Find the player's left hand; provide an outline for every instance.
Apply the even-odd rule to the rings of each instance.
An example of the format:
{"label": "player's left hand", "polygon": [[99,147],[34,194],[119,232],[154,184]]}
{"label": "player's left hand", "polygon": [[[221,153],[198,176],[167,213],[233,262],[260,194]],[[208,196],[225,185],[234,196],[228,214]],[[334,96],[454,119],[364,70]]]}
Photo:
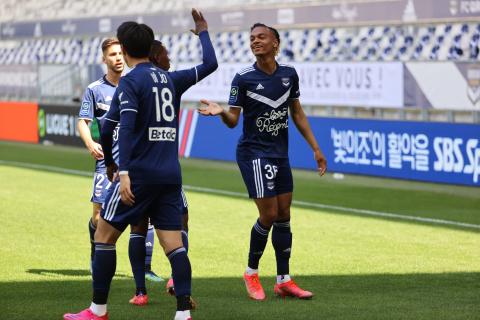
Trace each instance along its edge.
{"label": "player's left hand", "polygon": [[327,161],[320,149],[318,149],[314,151],[314,159],[316,160],[318,169],[319,175],[322,176],[324,175],[327,169]]}
{"label": "player's left hand", "polygon": [[124,174],[120,175],[120,185],[119,192],[120,190],[121,199],[124,204],[128,206],[133,206],[135,202],[135,198],[131,190],[131,182],[128,174]]}
{"label": "player's left hand", "polygon": [[195,29],[191,29],[191,32],[197,35],[201,32],[207,30],[208,30],[208,26],[207,22],[200,11],[194,8],[192,8],[192,17],[194,21],[195,25]]}

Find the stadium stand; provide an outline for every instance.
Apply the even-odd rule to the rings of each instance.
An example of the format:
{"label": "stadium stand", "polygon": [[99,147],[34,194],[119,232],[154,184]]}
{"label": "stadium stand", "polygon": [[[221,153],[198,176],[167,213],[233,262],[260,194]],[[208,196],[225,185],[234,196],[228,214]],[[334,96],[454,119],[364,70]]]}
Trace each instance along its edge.
{"label": "stadium stand", "polygon": [[[200,1],[190,0],[143,0],[139,1],[121,0],[106,0],[88,1],[66,0],[2,0],[0,3],[0,21],[20,21],[49,20],[71,18],[81,18],[95,16],[108,16],[123,15],[126,11],[129,14],[152,14],[164,11],[174,11],[199,6],[203,9],[214,8],[220,8],[240,6],[267,6],[273,4],[302,4],[326,2],[339,2],[341,1],[323,0],[257,0],[232,0],[224,1],[204,0]],[[49,8],[49,10],[42,10],[45,8]]]}
{"label": "stadium stand", "polygon": [[[417,26],[377,26],[354,28],[330,28],[281,30],[282,48],[279,60],[300,62],[311,61],[379,61],[443,60],[479,60],[480,24],[471,23],[423,25]],[[99,47],[102,37],[68,38],[32,39],[20,41],[15,40],[0,42],[0,64],[36,64],[40,63],[57,64],[78,64],[82,65],[99,63],[101,56]],[[220,62],[247,62],[251,60],[249,45],[249,32],[229,32],[213,33],[212,36],[218,57]],[[200,61],[199,42],[192,41],[192,35],[188,33],[159,35],[158,37],[169,49],[172,57],[176,63]]]}

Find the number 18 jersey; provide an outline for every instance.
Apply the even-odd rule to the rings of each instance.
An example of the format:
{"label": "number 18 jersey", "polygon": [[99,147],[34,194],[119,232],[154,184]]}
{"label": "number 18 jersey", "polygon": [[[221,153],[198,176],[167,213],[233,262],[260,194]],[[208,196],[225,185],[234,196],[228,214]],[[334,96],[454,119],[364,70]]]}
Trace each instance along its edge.
{"label": "number 18 jersey", "polygon": [[[181,184],[181,174],[177,146],[178,110],[174,110],[175,92],[172,80],[167,73],[150,63],[141,63],[121,79],[113,100],[111,104],[118,104],[120,112],[120,170],[128,170],[132,182],[142,184]],[[125,123],[121,118],[127,113],[135,113],[136,115],[131,135],[123,141],[124,127]],[[122,150],[132,149],[130,159],[123,158]]]}

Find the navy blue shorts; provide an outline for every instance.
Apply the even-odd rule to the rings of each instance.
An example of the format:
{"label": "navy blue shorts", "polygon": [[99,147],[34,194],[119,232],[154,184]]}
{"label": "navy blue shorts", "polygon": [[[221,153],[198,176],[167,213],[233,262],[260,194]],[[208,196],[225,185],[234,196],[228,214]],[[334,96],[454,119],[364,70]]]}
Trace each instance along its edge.
{"label": "navy blue shorts", "polygon": [[150,222],[156,229],[165,230],[182,230],[182,213],[184,209],[183,199],[181,193],[181,185],[168,185],[134,184],[131,185],[131,190],[135,198],[135,204],[131,207],[125,205],[121,200],[119,190],[120,182],[114,182],[109,191],[105,202],[102,207],[101,217],[118,230],[123,231],[129,224],[136,225],[146,217],[150,217]]}
{"label": "navy blue shorts", "polygon": [[236,160],[239,167],[250,198],[264,198],[276,196],[281,194],[288,193],[293,191],[293,180],[290,166],[288,158],[257,158],[259,159],[247,160]]}
{"label": "navy blue shorts", "polygon": [[94,175],[93,184],[93,189],[91,198],[91,202],[96,203],[102,204],[104,203],[108,193],[109,187],[110,189],[111,183],[107,177],[106,171],[96,171]]}

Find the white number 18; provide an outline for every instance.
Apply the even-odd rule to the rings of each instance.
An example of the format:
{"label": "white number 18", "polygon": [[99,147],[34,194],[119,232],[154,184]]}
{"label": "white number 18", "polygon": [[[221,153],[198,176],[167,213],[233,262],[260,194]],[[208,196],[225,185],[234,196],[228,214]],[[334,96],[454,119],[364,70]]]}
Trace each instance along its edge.
{"label": "white number 18", "polygon": [[[152,87],[153,94],[155,92],[156,114],[156,121],[159,122],[163,119],[168,122],[173,121],[175,116],[175,112],[173,104],[173,95],[170,89],[166,87],[162,89],[160,94],[162,101],[162,105],[160,106],[159,92],[157,87]],[[167,113],[167,108],[170,109]]]}

